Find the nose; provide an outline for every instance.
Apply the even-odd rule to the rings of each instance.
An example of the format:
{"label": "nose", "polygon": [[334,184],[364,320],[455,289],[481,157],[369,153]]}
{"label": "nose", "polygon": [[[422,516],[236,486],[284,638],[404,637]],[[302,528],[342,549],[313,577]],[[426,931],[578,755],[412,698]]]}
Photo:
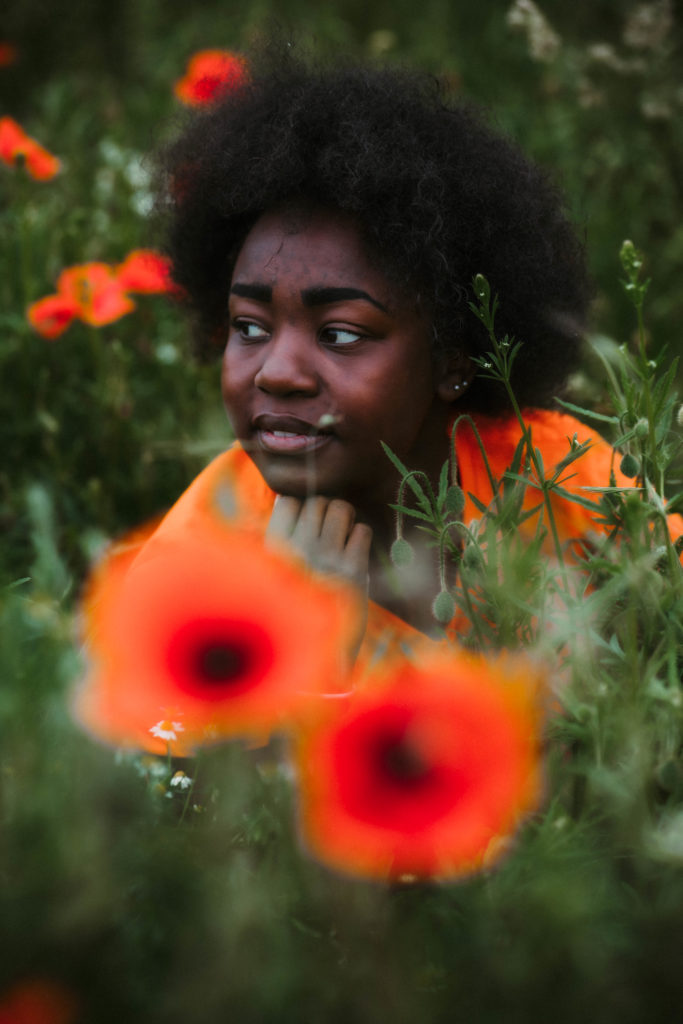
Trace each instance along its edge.
{"label": "nose", "polygon": [[275,334],[263,349],[263,360],[254,380],[257,387],[265,392],[273,394],[302,394],[311,395],[317,393],[319,386],[319,380],[315,365],[315,342],[299,329],[291,328]]}

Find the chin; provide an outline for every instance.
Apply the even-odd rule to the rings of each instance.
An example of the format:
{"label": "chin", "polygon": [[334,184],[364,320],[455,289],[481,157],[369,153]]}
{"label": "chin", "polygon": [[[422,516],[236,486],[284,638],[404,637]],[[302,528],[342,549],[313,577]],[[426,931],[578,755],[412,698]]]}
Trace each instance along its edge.
{"label": "chin", "polygon": [[290,468],[278,468],[258,466],[262,476],[269,487],[278,494],[297,498],[302,500],[311,496],[325,493],[314,474],[293,473]]}

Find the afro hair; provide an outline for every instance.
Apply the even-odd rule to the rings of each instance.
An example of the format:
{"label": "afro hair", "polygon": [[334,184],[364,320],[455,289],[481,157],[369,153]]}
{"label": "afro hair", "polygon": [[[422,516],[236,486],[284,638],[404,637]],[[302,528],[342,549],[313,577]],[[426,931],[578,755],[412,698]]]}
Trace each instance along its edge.
{"label": "afro hair", "polygon": [[[162,155],[166,185],[167,245],[177,283],[183,288],[194,316],[197,352],[205,357],[218,352],[226,333],[229,283],[239,250],[252,226],[265,211],[292,200],[332,206],[353,215],[371,256],[391,281],[412,296],[431,324],[435,347],[443,351],[458,350],[482,357],[491,346],[486,331],[470,308],[473,276],[483,274],[500,301],[495,330],[523,343],[513,369],[512,385],[520,405],[548,405],[578,364],[589,294],[583,249],[567,217],[562,195],[546,173],[527,158],[515,143],[490,126],[484,113],[470,103],[449,97],[443,85],[433,77],[405,69],[337,62],[329,67],[294,55],[285,48],[273,48],[250,59],[250,77],[218,103],[191,117]],[[503,386],[481,376],[475,379],[458,407],[495,415],[508,405]]]}

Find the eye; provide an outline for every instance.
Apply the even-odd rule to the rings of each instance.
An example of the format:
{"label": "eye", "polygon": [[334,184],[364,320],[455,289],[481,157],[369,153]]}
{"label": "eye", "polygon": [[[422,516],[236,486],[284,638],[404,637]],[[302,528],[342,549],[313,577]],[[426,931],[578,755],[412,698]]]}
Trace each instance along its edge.
{"label": "eye", "polygon": [[244,341],[253,342],[266,341],[269,336],[268,331],[259,324],[252,321],[240,318],[236,318],[231,321],[231,326],[233,330],[237,332]]}
{"label": "eye", "polygon": [[349,328],[335,327],[326,327],[321,332],[320,338],[324,343],[333,347],[349,347],[362,340],[364,336],[360,331]]}

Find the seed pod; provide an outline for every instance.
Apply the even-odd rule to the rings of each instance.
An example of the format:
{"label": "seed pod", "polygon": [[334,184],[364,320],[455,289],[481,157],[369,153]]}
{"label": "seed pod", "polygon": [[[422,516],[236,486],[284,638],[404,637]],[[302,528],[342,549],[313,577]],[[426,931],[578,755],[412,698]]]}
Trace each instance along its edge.
{"label": "seed pod", "polygon": [[465,496],[463,491],[458,485],[451,485],[447,491],[445,501],[445,506],[448,513],[457,517],[461,515],[464,509],[465,503]]}
{"label": "seed pod", "polygon": [[451,621],[455,612],[455,603],[451,595],[446,590],[442,590],[435,599],[432,605],[432,611],[435,618],[441,623],[446,624]]}
{"label": "seed pod", "polygon": [[412,547],[404,538],[397,538],[393,543],[390,550],[390,556],[393,563],[397,568],[404,567],[410,565],[413,560],[414,554]]}
{"label": "seed pod", "polygon": [[620,471],[627,477],[632,478],[637,476],[640,470],[640,463],[632,454],[626,453],[623,457],[620,464]]}

